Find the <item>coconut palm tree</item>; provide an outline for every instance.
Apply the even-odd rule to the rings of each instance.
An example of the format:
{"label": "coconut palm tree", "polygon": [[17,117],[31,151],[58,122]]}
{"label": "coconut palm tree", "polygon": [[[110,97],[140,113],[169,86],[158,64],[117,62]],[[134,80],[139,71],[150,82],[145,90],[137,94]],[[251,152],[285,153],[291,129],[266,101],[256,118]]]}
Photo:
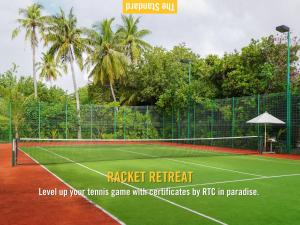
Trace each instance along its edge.
{"label": "coconut palm tree", "polygon": [[94,47],[89,53],[86,61],[86,65],[89,71],[89,76],[93,78],[94,83],[109,84],[112,97],[115,103],[117,101],[113,85],[114,85],[115,81],[120,80],[125,74],[125,67],[127,63],[127,58],[122,52],[118,42],[118,37],[113,31],[111,27],[114,20],[114,18],[106,19],[98,23],[93,26],[93,30],[85,30],[89,38],[89,44]]}
{"label": "coconut palm tree", "polygon": [[76,62],[80,69],[84,68],[83,67],[83,53],[88,49],[87,43],[87,39],[83,38],[83,30],[77,27],[77,19],[73,13],[73,9],[71,8],[68,15],[65,15],[64,11],[61,8],[60,11],[57,15],[51,17],[49,23],[45,32],[44,38],[46,45],[50,45],[48,53],[55,58],[57,63],[62,63],[70,66],[71,70],[72,77],[75,95],[76,101],[76,105],[78,124],[78,138],[81,139],[80,110],[80,102],[78,89],[76,79],[75,71],[74,67]]}
{"label": "coconut palm tree", "polygon": [[17,28],[13,30],[12,34],[12,38],[15,38],[20,32],[23,28],[25,31],[25,40],[29,40],[31,45],[32,53],[33,72],[34,90],[34,95],[36,99],[37,97],[37,88],[36,67],[36,48],[38,45],[38,33],[42,33],[44,25],[47,19],[47,17],[46,16],[42,16],[41,11],[43,7],[41,4],[35,3],[25,8],[27,9],[19,9],[19,15],[23,17],[17,20],[17,21],[19,25]]}
{"label": "coconut palm tree", "polygon": [[64,70],[62,71],[66,72],[67,68],[65,64],[63,66],[61,63],[57,63],[54,59],[53,56],[48,53],[43,53],[41,59],[41,61],[37,63],[37,71],[39,71],[40,78],[42,78],[48,81],[56,80],[59,76],[62,76],[61,70]]}
{"label": "coconut palm tree", "polygon": [[144,50],[152,48],[150,44],[149,44],[143,40],[142,39],[147,35],[151,33],[149,30],[145,29],[140,30],[138,29],[138,25],[140,21],[140,17],[135,19],[132,15],[127,16],[123,15],[122,17],[123,25],[119,26],[119,28],[117,32],[118,36],[121,38],[121,42],[123,45],[125,53],[130,59],[132,63],[136,64],[141,55],[141,54]]}

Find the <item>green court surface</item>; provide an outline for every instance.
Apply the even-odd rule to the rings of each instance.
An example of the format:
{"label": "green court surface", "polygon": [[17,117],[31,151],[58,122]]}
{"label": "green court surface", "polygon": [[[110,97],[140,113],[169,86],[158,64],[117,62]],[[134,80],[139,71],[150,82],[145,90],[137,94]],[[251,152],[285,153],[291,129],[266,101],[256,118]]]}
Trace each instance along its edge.
{"label": "green court surface", "polygon": [[[60,178],[65,182],[78,190],[97,189],[117,190],[124,189],[132,190],[142,188],[149,189],[170,188],[169,190],[187,190],[191,193],[193,189],[214,188],[218,190],[237,190],[246,189],[257,190],[258,196],[233,196],[229,197],[221,195],[201,196],[197,197],[192,195],[186,196],[145,195],[141,196],[96,196],[86,195],[90,200],[104,209],[126,224],[131,225],[193,225],[204,224],[264,225],[281,224],[290,225],[299,224],[300,218],[300,162],[292,160],[269,158],[252,155],[239,155],[230,153],[210,151],[194,150],[188,147],[164,146],[157,144],[121,144],[99,145],[74,145],[70,144],[61,146],[46,146],[48,145],[20,147],[20,149]],[[108,183],[106,175],[110,171],[193,171],[193,182],[188,184],[176,183]]]}

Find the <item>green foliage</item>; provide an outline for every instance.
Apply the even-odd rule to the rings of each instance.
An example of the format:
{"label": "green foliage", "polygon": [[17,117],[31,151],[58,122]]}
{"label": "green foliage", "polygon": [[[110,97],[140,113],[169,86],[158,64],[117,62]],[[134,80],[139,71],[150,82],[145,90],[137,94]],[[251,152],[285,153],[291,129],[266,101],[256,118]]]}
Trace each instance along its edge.
{"label": "green foliage", "polygon": [[50,81],[55,80],[59,77],[62,76],[61,70],[64,70],[66,73],[67,68],[66,65],[61,65],[61,63],[56,63],[52,55],[45,53],[44,52],[41,58],[41,62],[38,62],[37,65],[37,70],[40,71],[40,78],[47,80],[45,81]]}
{"label": "green foliage", "polygon": [[125,138],[128,139],[136,139],[157,138],[158,134],[152,123],[151,116],[150,114],[146,112],[146,107],[119,107],[119,103],[111,103],[103,106],[92,105],[82,110],[85,111],[85,115],[90,115],[93,117],[88,117],[86,121],[91,120],[91,123],[86,123],[86,131],[82,135],[90,139],[91,135],[90,131],[91,132],[90,128],[92,128],[92,137],[100,139],[112,139],[116,138],[121,139]]}
{"label": "green foliage", "polygon": [[[203,58],[197,55],[184,45],[175,46],[172,50],[168,51],[162,48],[157,47],[147,51],[143,54],[143,58],[139,61],[137,65],[128,65],[126,73],[126,82],[115,81],[115,94],[119,96],[119,100],[122,105],[156,105],[161,108],[169,110],[173,107],[178,108],[186,108],[189,101],[192,103],[201,103],[206,99],[246,96],[259,94],[285,92],[286,70],[286,45],[280,37],[275,38],[271,36],[260,40],[252,40],[250,44],[242,49],[241,52],[226,53],[222,58],[213,54]],[[300,85],[299,76],[298,54],[300,47],[297,40],[295,39],[291,48],[292,74],[292,87],[294,91],[298,90]],[[108,86],[98,84],[89,86],[89,95],[94,103],[110,102]],[[179,61],[183,59],[190,59],[192,63],[191,78],[191,85],[188,84],[188,66]]]}
{"label": "green foliage", "polygon": [[86,105],[90,104],[91,103],[90,100],[91,99],[89,95],[89,90],[88,92],[89,87],[87,86],[83,86],[85,87],[79,88],[79,90],[78,90],[81,102],[81,104]]}
{"label": "green foliage", "polygon": [[19,15],[23,17],[17,20],[19,26],[15,29],[13,30],[12,34],[12,38],[15,38],[20,32],[23,28],[25,31],[25,40],[30,40],[31,46],[33,47],[38,45],[38,39],[37,32],[38,30],[41,34],[42,33],[44,28],[45,22],[47,19],[47,17],[42,16],[41,11],[43,7],[43,6],[37,3],[35,3],[31,5],[24,9],[19,9]]}
{"label": "green foliage", "polygon": [[121,80],[125,74],[125,67],[127,63],[127,59],[125,55],[121,50],[118,44],[118,35],[114,33],[111,27],[114,20],[114,18],[103,20],[103,21],[94,25],[92,30],[86,30],[92,50],[90,51],[86,61],[86,66],[89,72],[89,76],[93,78],[94,84],[101,83],[102,85],[109,84],[112,98],[116,102],[116,98],[113,86],[115,82]]}
{"label": "green foliage", "polygon": [[[209,61],[212,73],[212,80],[216,85],[216,86],[219,91],[219,95],[216,97],[227,97],[251,95],[257,94],[281,92],[285,90],[286,71],[287,66],[286,62],[287,52],[286,44],[278,41],[272,36],[258,40],[252,40],[250,44],[243,48],[241,52],[235,52],[230,54],[226,54],[222,59],[210,57]],[[295,42],[291,49],[292,77],[298,77],[294,79],[294,88],[296,84],[295,80],[299,79],[299,73],[297,65],[294,63],[298,61],[297,55],[300,48],[299,44]]]}
{"label": "green foliage", "polygon": [[[130,16],[122,16],[122,24],[114,31],[113,26],[114,18],[104,20],[94,24],[93,29],[77,28],[77,19],[72,10],[67,14],[61,9],[57,15],[44,18],[41,14],[42,5],[35,4],[19,11],[23,18],[18,20],[20,27],[12,33],[16,36],[21,27],[27,31],[26,38],[31,37],[33,47],[37,40],[34,27],[38,28],[46,44],[49,48],[39,64],[41,76],[47,79],[54,79],[60,75],[60,63],[70,63],[71,67],[75,60],[81,69],[85,66],[94,82],[81,91],[85,103],[105,104],[113,101],[118,102],[122,105],[154,105],[169,110],[173,107],[184,108],[190,103],[201,103],[205,99],[246,96],[258,94],[283,92],[285,88],[286,72],[286,35],[264,37],[259,40],[253,40],[246,46],[239,51],[224,54],[224,56],[209,55],[205,57],[196,54],[183,44],[176,46],[172,49],[168,50],[158,47],[153,48],[142,39],[151,33],[148,29],[139,29],[140,18]],[[298,91],[300,86],[298,56],[300,48],[299,41],[296,37],[292,39],[291,58],[291,65],[292,87],[293,91]],[[188,82],[188,67],[180,62],[183,59],[190,59],[192,68],[191,74],[192,80],[190,85]],[[76,89],[77,109],[79,115],[79,98]],[[85,62],[82,56],[84,52],[88,53]],[[75,75],[72,69],[73,80],[75,80]]]}
{"label": "green foliage", "polygon": [[140,17],[135,19],[132,15],[127,16],[123,15],[122,18],[123,25],[120,26],[117,32],[118,37],[122,46],[123,50],[125,54],[130,60],[132,63],[136,65],[142,54],[145,50],[153,48],[153,47],[142,39],[143,38],[151,33],[149,30],[145,29],[140,30],[138,29],[138,25],[140,21]]}
{"label": "green foliage", "polygon": [[124,137],[124,128],[125,126],[125,132],[126,136],[125,137],[128,139],[137,139],[158,138],[158,134],[156,130],[153,126],[150,114],[144,113],[139,112],[139,108],[138,108],[121,107],[118,111],[117,116],[117,137]]}
{"label": "green foliage", "polygon": [[[34,4],[19,11],[22,18],[18,20],[19,27],[12,32],[14,38],[22,28],[26,31],[25,38],[30,40],[33,52],[33,59],[38,40],[38,31],[48,48],[37,65],[42,78],[46,80],[54,80],[70,67],[72,72],[75,94],[70,96],[57,87],[46,87],[42,82],[38,82],[39,99],[32,100],[33,86],[33,79],[24,77],[16,79],[16,65],[0,76],[0,102],[1,106],[0,123],[5,123],[3,130],[7,128],[7,106],[12,102],[14,131],[17,136],[21,127],[28,132],[21,135],[34,137],[38,135],[55,138],[76,137],[76,130],[81,138],[81,125],[83,129],[83,137],[108,138],[121,137],[132,138],[154,138],[158,136],[158,131],[149,115],[138,108],[123,107],[135,105],[141,106],[154,105],[169,116],[171,112],[178,113],[173,119],[178,122],[187,120],[186,111],[195,105],[200,108],[198,126],[205,123],[201,136],[209,133],[211,137],[218,134],[218,130],[214,129],[216,117],[222,118],[222,122],[232,129],[233,133],[242,135],[246,128],[238,129],[238,124],[244,122],[257,108],[255,97],[245,102],[237,98],[235,103],[230,100],[208,100],[271,93],[284,92],[286,83],[287,53],[285,36],[275,36],[264,37],[259,40],[253,40],[239,51],[227,53],[222,56],[210,55],[203,57],[195,53],[182,43],[170,50],[159,47],[152,47],[142,39],[151,31],[139,28],[140,17],[122,16],[123,23],[114,31],[113,26],[114,18],[101,20],[90,29],[77,27],[77,20],[72,8],[67,14],[61,9],[57,15],[45,17],[41,14],[42,5]],[[295,93],[300,90],[299,65],[299,41],[296,37],[292,40],[291,55],[291,67],[292,89]],[[86,68],[93,82],[82,88],[78,92],[73,64],[77,63],[80,69]],[[188,59],[191,63],[191,82],[189,83],[189,74],[188,65],[181,63],[182,59]],[[37,124],[43,128],[39,134]],[[83,104],[80,109],[79,95]],[[32,76],[35,77],[35,63]],[[110,120],[110,124],[102,122]],[[236,112],[237,118],[233,121]],[[82,57],[87,53],[87,58]],[[186,127],[181,131],[186,132]],[[168,124],[168,130],[172,129]]]}
{"label": "green foliage", "polygon": [[[80,121],[80,100],[77,85],[74,64],[76,63],[82,71],[83,67],[83,54],[89,50],[88,44],[88,40],[83,37],[83,29],[77,27],[77,19],[73,12],[73,8],[72,7],[67,15],[61,8],[60,11],[57,15],[50,17],[49,21],[45,30],[44,40],[47,45],[50,45],[47,55],[49,55],[50,59],[55,58],[58,65],[61,63],[65,66],[65,71],[66,73],[69,65],[71,69],[72,78],[74,89],[74,93],[76,101],[76,106],[78,121]],[[78,123],[78,138],[81,139],[81,130],[80,123]]]}
{"label": "green foliage", "polygon": [[32,74],[34,81],[34,96],[36,100],[38,96],[37,84],[36,73],[36,47],[38,46],[39,40],[38,34],[40,34],[43,38],[44,34],[44,31],[45,25],[48,21],[49,17],[45,16],[42,15],[41,11],[43,7],[43,6],[37,3],[33,3],[33,4],[24,9],[19,9],[19,15],[22,17],[18,19],[17,18],[18,26],[12,33],[12,38],[14,38],[19,34],[22,29],[25,31],[25,40],[29,40],[31,45],[32,52],[33,74]]}
{"label": "green foliage", "polygon": [[[16,78],[17,66],[13,64],[12,68],[0,75],[0,119],[5,125],[1,126],[0,130],[0,134],[7,132],[10,118],[9,111],[9,106],[11,103],[12,120],[13,132],[15,136],[24,135],[26,136],[37,137],[38,127],[38,105],[40,100],[46,103],[51,103],[50,107],[53,118],[62,112],[63,103],[69,98],[62,89],[55,87],[46,87],[43,83],[39,82],[38,87],[40,91],[39,96],[39,100],[35,100],[33,97],[33,79],[29,77],[22,77],[18,79]],[[51,126],[51,123],[46,122],[47,126]],[[53,129],[57,126],[52,123]],[[26,133],[20,133],[20,131],[26,131]],[[60,108],[57,106],[61,104]]]}
{"label": "green foliage", "polygon": [[[210,82],[205,82],[207,76],[207,72],[204,66],[204,61],[197,55],[183,45],[173,47],[175,48],[170,51],[160,48],[155,48],[152,50],[145,53],[144,58],[137,68],[135,65],[128,69],[127,76],[127,82],[123,87],[121,86],[119,91],[123,93],[125,99],[124,103],[130,104],[147,105],[156,105],[162,108],[166,108],[177,107],[181,108],[186,106],[189,100],[189,95],[192,102],[199,102],[204,98],[213,97],[214,90]],[[192,79],[191,85],[188,84],[188,66],[179,61],[184,58],[192,59],[192,69],[191,73]],[[127,90],[133,90],[130,92]]]}
{"label": "green foliage", "polygon": [[71,8],[67,16],[64,11],[60,8],[60,12],[56,15],[50,18],[45,29],[44,41],[49,48],[48,53],[46,53],[55,58],[58,63],[69,63],[76,62],[81,69],[83,66],[83,60],[82,55],[87,49],[87,40],[81,36],[83,36],[83,30],[77,27],[77,19],[73,12]]}
{"label": "green foliage", "polygon": [[[66,138],[68,135],[68,138],[76,138],[76,132],[72,132],[77,125],[76,113],[76,109],[74,104],[66,102],[47,103],[45,102],[31,101],[26,104],[24,108],[25,111],[24,116],[24,121],[25,121],[22,125],[22,137],[39,137],[56,138]],[[68,126],[66,126],[66,116],[68,121]],[[67,109],[65,108],[67,103]],[[39,126],[40,128],[40,134],[39,131]]]}
{"label": "green foliage", "polygon": [[[258,94],[284,92],[286,80],[286,60],[287,48],[282,36],[276,38],[271,36],[258,40],[252,40],[250,44],[242,49],[241,52],[226,53],[222,58],[214,55],[209,55],[205,58],[201,58],[183,45],[176,46],[172,50],[168,51],[162,48],[155,48],[145,53],[143,59],[138,65],[128,68],[126,84],[119,84],[118,88],[116,92],[123,97],[121,102],[124,104],[135,105],[156,105],[162,108],[168,108],[172,107],[181,108],[186,107],[190,98],[190,102],[200,103],[206,98],[220,98],[246,96]],[[292,87],[294,91],[299,90],[299,74],[298,55],[300,47],[298,40],[295,37],[291,49],[291,67]],[[188,86],[188,73],[187,66],[180,63],[180,59],[191,59],[192,63],[192,82]]]}
{"label": "green foliage", "polygon": [[[4,86],[0,86],[1,110],[2,118],[8,122],[11,120],[14,127],[16,137],[19,137],[19,129],[24,118],[24,107],[27,102],[33,100],[31,95],[25,96],[22,92],[22,87],[17,81],[15,77],[17,67],[14,64],[13,67],[4,73],[0,78],[0,82]],[[8,108],[11,104],[11,110],[12,114],[10,116]]]}

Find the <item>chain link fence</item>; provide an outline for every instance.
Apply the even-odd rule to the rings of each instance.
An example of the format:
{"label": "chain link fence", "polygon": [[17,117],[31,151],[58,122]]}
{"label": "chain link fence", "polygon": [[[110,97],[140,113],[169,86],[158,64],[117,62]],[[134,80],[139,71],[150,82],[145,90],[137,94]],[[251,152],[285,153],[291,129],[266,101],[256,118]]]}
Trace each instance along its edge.
{"label": "chain link fence", "polygon": [[[261,149],[263,145],[263,126],[245,123],[246,121],[266,111],[286,122],[287,109],[286,104],[286,95],[282,93],[215,100],[206,100],[199,104],[190,104],[184,109],[178,109],[174,108],[164,111],[153,106],[131,106],[113,107],[94,105],[82,105],[80,111],[80,121],[77,116],[75,104],[68,102],[53,104],[41,102],[30,102],[17,112],[11,111],[13,103],[8,103],[2,108],[0,118],[0,142],[8,142],[14,137],[65,139],[76,139],[78,135],[78,128],[81,127],[81,135],[83,139],[181,139],[256,136],[261,138],[244,141],[244,139],[208,140],[201,144],[213,146],[223,146],[235,148]],[[300,153],[300,95],[292,95],[292,153]],[[286,152],[287,126],[268,125],[268,137],[274,137],[277,142],[273,144],[276,151],[282,153]]]}

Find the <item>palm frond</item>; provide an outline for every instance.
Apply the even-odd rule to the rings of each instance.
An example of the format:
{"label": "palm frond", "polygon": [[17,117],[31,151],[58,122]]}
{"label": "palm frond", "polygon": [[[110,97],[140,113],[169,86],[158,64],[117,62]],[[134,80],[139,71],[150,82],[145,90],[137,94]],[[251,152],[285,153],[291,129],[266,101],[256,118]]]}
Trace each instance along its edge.
{"label": "palm frond", "polygon": [[126,56],[127,55],[131,60],[131,62],[135,64],[141,57],[143,50],[151,47],[152,46],[141,39],[152,32],[146,29],[138,30],[138,25],[140,21],[139,17],[135,19],[132,15],[127,16],[123,15],[122,18],[123,24],[118,28],[117,33],[120,45],[120,46],[124,51]]}

